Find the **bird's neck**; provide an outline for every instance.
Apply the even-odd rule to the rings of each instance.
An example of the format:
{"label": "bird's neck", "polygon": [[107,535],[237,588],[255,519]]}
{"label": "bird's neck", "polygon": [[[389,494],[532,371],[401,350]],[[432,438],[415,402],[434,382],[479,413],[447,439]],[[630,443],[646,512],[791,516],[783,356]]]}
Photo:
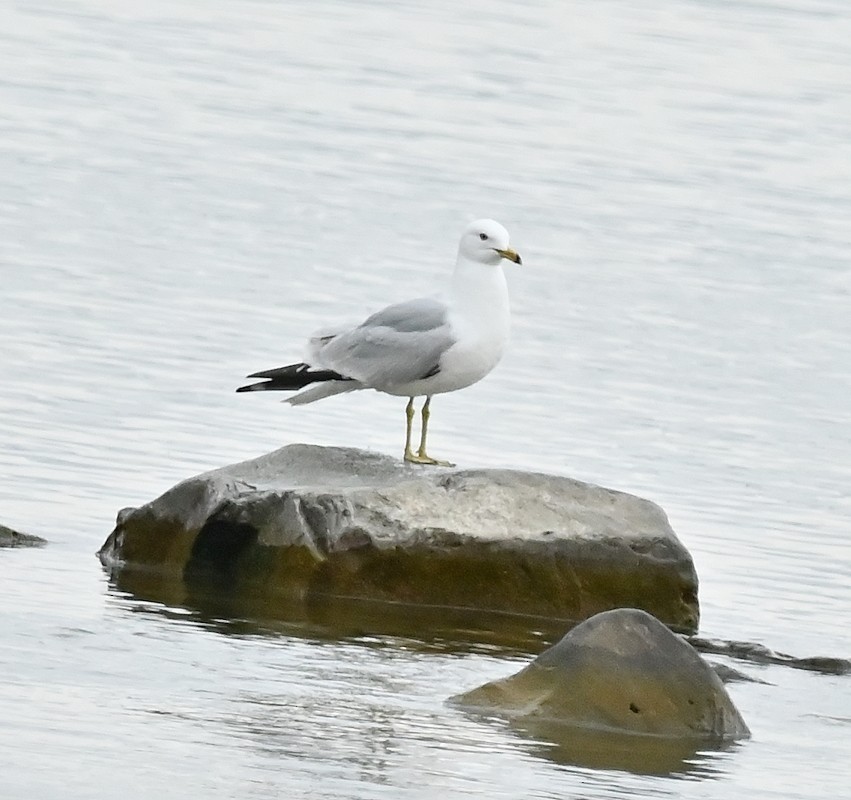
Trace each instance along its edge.
{"label": "bird's neck", "polygon": [[509,314],[509,305],[508,290],[502,266],[479,263],[459,256],[452,279],[452,306],[470,317],[478,318],[498,324],[504,320],[506,328]]}

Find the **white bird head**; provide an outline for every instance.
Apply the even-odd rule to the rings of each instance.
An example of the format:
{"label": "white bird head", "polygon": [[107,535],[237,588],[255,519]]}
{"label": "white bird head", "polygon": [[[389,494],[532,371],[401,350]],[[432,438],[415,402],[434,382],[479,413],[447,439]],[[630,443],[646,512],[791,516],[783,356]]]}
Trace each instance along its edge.
{"label": "white bird head", "polygon": [[504,258],[518,264],[523,264],[520,255],[509,246],[509,235],[506,229],[496,221],[488,219],[481,219],[471,223],[464,231],[459,244],[459,255],[471,261],[488,264],[497,264]]}

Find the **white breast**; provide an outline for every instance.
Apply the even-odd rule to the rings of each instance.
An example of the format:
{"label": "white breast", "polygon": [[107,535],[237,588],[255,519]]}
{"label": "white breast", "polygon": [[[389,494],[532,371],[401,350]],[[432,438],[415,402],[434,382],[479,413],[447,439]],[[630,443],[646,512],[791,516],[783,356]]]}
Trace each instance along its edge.
{"label": "white breast", "polygon": [[434,378],[432,393],[451,391],[467,387],[482,379],[499,363],[508,343],[510,327],[510,313],[507,287],[501,266],[459,261],[454,275],[449,320],[456,342],[440,359],[440,372]]}

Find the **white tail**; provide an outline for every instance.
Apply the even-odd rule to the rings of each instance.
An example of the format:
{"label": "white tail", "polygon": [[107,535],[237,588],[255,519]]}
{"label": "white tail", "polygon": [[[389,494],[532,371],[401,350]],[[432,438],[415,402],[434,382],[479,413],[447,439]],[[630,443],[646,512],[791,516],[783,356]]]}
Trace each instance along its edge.
{"label": "white tail", "polygon": [[294,406],[308,404],[337,394],[344,393],[364,388],[360,382],[351,380],[344,381],[330,381],[313,386],[298,393],[282,401]]}

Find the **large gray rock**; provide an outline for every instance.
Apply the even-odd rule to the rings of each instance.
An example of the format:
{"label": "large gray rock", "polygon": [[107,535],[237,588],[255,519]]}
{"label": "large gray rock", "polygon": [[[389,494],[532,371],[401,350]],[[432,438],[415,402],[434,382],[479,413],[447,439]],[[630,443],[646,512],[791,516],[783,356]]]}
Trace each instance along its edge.
{"label": "large gray rock", "polygon": [[322,598],[352,598],[528,615],[569,625],[603,610],[626,605],[644,608],[675,628],[692,633],[698,624],[697,580],[691,557],[674,534],[661,508],[643,499],[561,477],[509,470],[450,470],[409,465],[387,456],[351,449],[290,445],[267,455],[187,479],[144,507],[124,510],[98,556],[119,575],[142,566],[147,594],[156,594],[156,580],[173,601],[177,585],[214,585],[218,596],[235,594],[263,600],[263,613]]}
{"label": "large gray rock", "polygon": [[617,609],[593,616],[569,632],[560,641],[515,675],[487,684],[452,699],[463,707],[498,714],[528,722],[563,723],[566,738],[575,737],[577,728],[591,731],[649,735],[679,740],[692,739],[721,741],[747,738],[751,734],[717,674],[690,645],[646,612],[635,609]]}

